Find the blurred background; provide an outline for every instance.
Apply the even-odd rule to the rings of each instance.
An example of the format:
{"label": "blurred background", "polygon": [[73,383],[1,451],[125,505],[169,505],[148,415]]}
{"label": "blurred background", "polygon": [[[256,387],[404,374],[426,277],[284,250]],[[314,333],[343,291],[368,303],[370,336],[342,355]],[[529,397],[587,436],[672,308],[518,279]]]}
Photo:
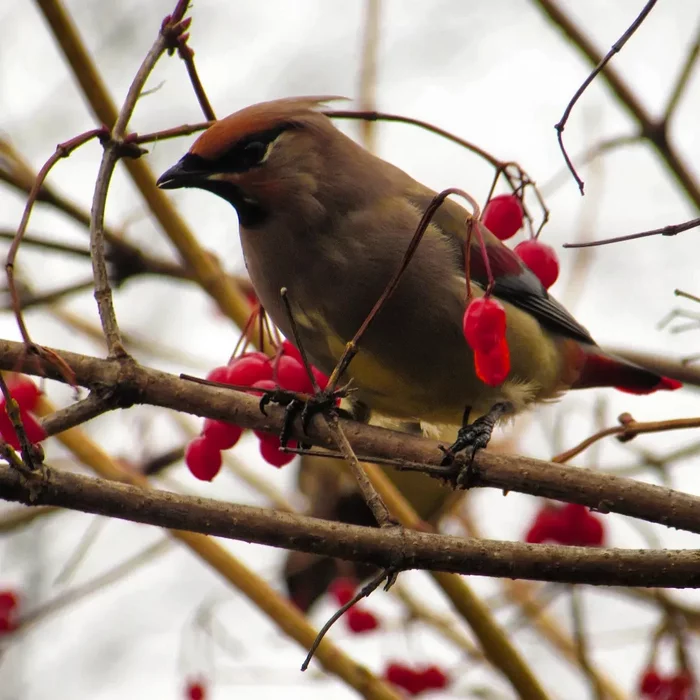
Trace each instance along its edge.
{"label": "blurred background", "polygon": [[[218,117],[258,101],[296,95],[343,95],[357,108],[362,94],[381,110],[425,120],[469,140],[503,160],[517,161],[541,187],[552,216],[541,237],[558,251],[562,274],[552,291],[603,345],[643,351],[678,360],[700,352],[696,321],[680,334],[658,325],[674,308],[700,313],[694,302],[674,297],[675,288],[700,295],[698,230],[586,250],[562,249],[562,244],[652,229],[696,217],[698,209],[648,142],[621,143],[579,170],[587,185],[583,199],[565,168],[553,126],[592,67],[534,2],[495,0],[491,2],[392,0],[350,3],[315,0],[197,1],[192,9],[191,40],[200,77]],[[0,589],[17,589],[30,621],[19,632],[0,641],[0,700],[58,698],[180,698],[192,678],[204,678],[211,698],[345,698],[354,692],[315,668],[302,675],[298,669],[305,653],[203,564],[156,529],[69,512],[44,515],[24,527],[0,530]],[[59,143],[97,125],[36,3],[20,2],[0,5],[0,170],[10,171],[19,157],[36,172]],[[164,276],[140,275],[125,281],[114,294],[117,316],[134,356],[147,366],[199,375],[226,361],[241,333],[198,286]],[[421,620],[408,624],[405,604],[383,592],[366,603],[382,620],[381,633],[356,637],[339,625],[330,634],[356,658],[380,674],[392,658],[439,664],[451,674],[452,686],[435,697],[514,697],[505,680]],[[657,420],[697,414],[697,391],[638,397],[612,391],[577,393],[526,416],[499,434],[499,449],[548,459],[629,410],[637,420]],[[16,264],[27,300],[76,285],[82,290],[27,309],[26,320],[36,343],[92,355],[105,355],[92,291],[90,258],[23,244]],[[693,0],[661,2],[612,63],[648,114],[661,117],[685,62],[698,41],[700,10]],[[64,1],[115,100],[120,104],[173,1]],[[591,660],[632,698],[662,616],[659,608],[612,589],[586,589],[579,595]],[[494,173],[473,154],[418,128],[377,123],[371,135],[376,152],[434,189],[461,187],[483,202]],[[574,461],[698,494],[700,462],[691,432],[645,436],[625,446],[610,439]],[[110,454],[138,466],[184,445],[202,421],[147,407],[136,407],[91,421],[84,429]],[[554,698],[594,698],[588,678],[542,637],[495,580],[470,578]],[[203,120],[181,60],[163,57],[150,77],[129,129],[143,133]],[[566,146],[574,158],[608,140],[636,136],[640,127],[598,78],[578,102],[565,131]],[[201,243],[230,274],[245,275],[235,217],[227,203],[194,189],[170,195]],[[158,259],[180,262],[121,165],[108,194],[107,221],[122,237]],[[530,497],[486,490],[468,495],[469,516],[484,537],[521,540],[541,503]],[[640,1],[558,3],[594,45],[605,53],[642,9]],[[700,71],[693,69],[670,121],[669,138],[700,189]],[[54,190],[88,212],[102,149],[93,142],[59,163],[47,181]],[[271,504],[269,498],[227,470],[210,485],[195,481],[180,462],[158,477],[162,486],[239,503]],[[696,537],[612,515],[605,517],[607,544],[621,547],[697,547]],[[296,486],[296,463],[276,471],[260,459],[255,439],[248,435],[230,456],[300,508],[305,506]],[[32,215],[28,235],[87,249],[87,229],[50,206],[37,206]],[[224,545],[278,588],[284,552],[236,542]],[[27,195],[0,179],[0,232],[12,236],[19,222]],[[571,598],[563,588],[542,586],[537,597],[569,635],[572,629]],[[146,159],[158,175],[180,158],[194,136],[150,145]],[[404,573],[399,581],[432,609],[447,614],[447,603],[423,573]],[[376,74],[362,85],[367,17],[377,12]],[[0,337],[20,339],[6,289],[0,297]],[[52,440],[46,446],[50,464],[76,469],[72,456]],[[45,383],[44,390],[60,406],[72,401],[72,391],[56,383]],[[661,644],[659,666],[675,669],[675,644]],[[693,592],[671,592],[673,599],[700,609],[700,598]],[[311,614],[320,626],[334,609],[325,598]],[[699,651],[696,634],[688,630],[685,647],[693,661]],[[337,126],[359,140],[362,126],[340,121]],[[682,457],[667,466],[663,456],[685,446]]]}

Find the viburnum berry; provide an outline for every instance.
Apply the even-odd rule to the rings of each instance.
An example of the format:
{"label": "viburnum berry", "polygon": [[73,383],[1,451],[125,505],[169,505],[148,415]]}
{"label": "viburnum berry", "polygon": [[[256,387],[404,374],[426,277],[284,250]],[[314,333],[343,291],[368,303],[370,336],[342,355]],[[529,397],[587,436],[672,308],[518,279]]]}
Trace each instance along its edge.
{"label": "viburnum berry", "polygon": [[501,303],[490,297],[484,297],[472,299],[466,309],[463,319],[463,331],[466,341],[473,350],[487,353],[495,348],[505,336],[506,328],[506,315],[505,310]]}
{"label": "viburnum berry", "polygon": [[510,354],[508,345],[505,336],[497,346],[488,352],[474,351],[475,370],[478,378],[486,384],[490,386],[500,386],[506,379],[510,370]]}
{"label": "viburnum berry", "polygon": [[641,695],[654,696],[661,690],[664,684],[664,680],[656,670],[655,668],[651,667],[645,670],[640,680],[639,687],[639,691]]}
{"label": "viburnum berry", "polygon": [[690,694],[693,687],[693,679],[688,671],[680,671],[674,676],[667,679],[670,700],[690,700],[691,695]]}
{"label": "viburnum berry", "polygon": [[[288,464],[294,459],[295,455],[294,453],[280,451],[280,440],[278,436],[270,433],[257,433],[260,441],[259,446],[260,454],[267,463],[275,467],[279,468]],[[296,441],[290,440],[287,446],[295,448],[297,445]]]}
{"label": "viburnum berry", "polygon": [[310,379],[302,363],[298,360],[288,355],[282,355],[277,359],[276,372],[277,381],[280,387],[286,390],[302,393],[313,393],[313,388]]}
{"label": "viburnum berry", "polygon": [[[47,433],[32,413],[20,410],[20,416],[27,438],[32,444],[36,444],[42,441],[48,437]],[[13,425],[5,409],[4,404],[0,404],[0,436],[11,446],[17,450],[21,449],[20,442]]]}
{"label": "viburnum berry", "polygon": [[499,240],[506,240],[514,236],[522,226],[524,213],[520,199],[514,193],[493,197],[486,205],[483,212],[481,221]]}
{"label": "viburnum berry", "polygon": [[546,505],[540,510],[525,537],[525,541],[529,543],[542,543],[547,541],[572,546],[601,546],[605,539],[605,530],[603,521],[590,511],[587,507],[576,504],[567,504],[562,507]]}
{"label": "viburnum berry", "polygon": [[345,616],[347,626],[354,634],[360,634],[372,631],[379,627],[379,622],[375,615],[371,612],[354,606],[348,610]]}
{"label": "viburnum berry", "polygon": [[252,353],[235,359],[229,364],[227,376],[227,383],[244,386],[250,386],[257,382],[264,380],[271,380],[273,376],[273,371],[272,364],[267,356],[261,353]]}
{"label": "viburnum berry", "polygon": [[421,675],[426,689],[433,689],[437,690],[446,688],[449,683],[449,679],[445,672],[441,668],[436,665],[431,665],[422,670]]}
{"label": "viburnum berry", "polygon": [[335,578],[328,589],[329,594],[333,597],[335,601],[339,606],[343,606],[350,602],[354,596],[357,588],[357,582],[350,578],[344,577]]}
{"label": "viburnum berry", "polygon": [[230,384],[229,377],[229,366],[220,366],[211,370],[206,376],[207,381],[222,383],[225,384]]}
{"label": "viburnum berry", "polygon": [[38,403],[41,393],[37,385],[27,375],[14,375],[7,379],[7,385],[11,395],[23,411],[33,411]]}
{"label": "viburnum berry", "polygon": [[552,247],[542,243],[534,238],[530,240],[524,241],[515,246],[514,251],[531,271],[536,275],[544,287],[548,290],[556,281],[559,274],[559,265],[556,253]]}
{"label": "viburnum berry", "polygon": [[187,446],[185,453],[185,463],[192,474],[198,479],[205,481],[210,481],[217,475],[221,468],[222,464],[222,459],[221,450],[203,435],[192,440]]}
{"label": "viburnum berry", "polygon": [[393,662],[387,666],[384,676],[387,681],[404,690],[411,695],[417,695],[427,689],[424,686],[422,676],[409,666],[399,662]]}
{"label": "viburnum berry", "polygon": [[243,428],[233,423],[206,418],[202,430],[202,436],[210,443],[215,446],[220,450],[226,450],[231,448],[237,444],[243,433]]}
{"label": "viburnum berry", "polygon": [[16,593],[11,590],[0,591],[0,635],[15,631],[19,626],[18,618],[19,610],[19,599]]}
{"label": "viburnum berry", "polygon": [[185,692],[185,696],[186,700],[206,700],[206,685],[201,681],[193,681],[191,680],[186,683]]}
{"label": "viburnum berry", "polygon": [[566,504],[562,510],[562,516],[564,521],[567,540],[565,544],[584,546],[600,546],[603,544],[605,535],[603,523],[585,506],[577,504]]}
{"label": "viburnum berry", "polygon": [[300,352],[289,340],[285,339],[282,343],[282,354],[296,359],[299,363],[303,364],[302,356]]}

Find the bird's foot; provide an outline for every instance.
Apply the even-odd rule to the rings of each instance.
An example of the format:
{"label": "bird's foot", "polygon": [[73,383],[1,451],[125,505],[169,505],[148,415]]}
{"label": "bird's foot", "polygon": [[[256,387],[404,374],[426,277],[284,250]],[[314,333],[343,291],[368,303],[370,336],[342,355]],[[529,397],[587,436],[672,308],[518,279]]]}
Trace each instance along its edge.
{"label": "bird's foot", "polygon": [[492,407],[489,412],[472,423],[461,427],[454,443],[448,448],[440,447],[444,454],[441,466],[449,466],[453,464],[458,453],[465,452],[466,464],[461,465],[456,477],[456,485],[461,488],[470,488],[475,482],[475,477],[473,461],[478,450],[486,447],[490,441],[494,427],[499,418],[512,412],[514,407],[510,402],[498,402]]}
{"label": "bird's foot", "polygon": [[334,414],[338,415],[340,399],[345,398],[348,393],[348,387],[344,386],[330,391],[322,390],[313,395],[303,394],[283,389],[278,389],[268,392],[262,396],[259,405],[261,412],[266,415],[266,406],[271,403],[276,403],[285,407],[285,415],[282,429],[279,436],[281,447],[285,447],[289,441],[294,421],[297,417],[301,417],[302,430],[306,435],[311,421],[315,415],[320,414],[330,415]]}

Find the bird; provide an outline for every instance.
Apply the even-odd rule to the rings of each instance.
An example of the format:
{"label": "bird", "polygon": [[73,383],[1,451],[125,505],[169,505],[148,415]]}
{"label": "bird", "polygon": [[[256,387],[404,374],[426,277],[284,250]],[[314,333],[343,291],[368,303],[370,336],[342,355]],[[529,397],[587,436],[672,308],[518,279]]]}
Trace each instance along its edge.
{"label": "bird", "polygon": [[[161,189],[196,188],[212,193],[230,203],[237,213],[243,256],[253,287],[265,310],[288,339],[297,338],[313,364],[328,375],[399,267],[420,220],[436,193],[397,167],[370,152],[338,129],[322,109],[333,97],[313,96],[277,99],[248,106],[212,124],[198,136],[187,153],[157,180]],[[481,381],[461,326],[468,298],[484,296],[489,281],[476,236],[469,257],[465,251],[471,214],[455,200],[446,199],[435,213],[400,281],[362,338],[357,353],[342,378],[353,386],[352,403],[363,411],[397,422],[458,429],[452,450],[484,448],[495,425],[532,405],[555,400],[571,389],[613,387],[639,394],[678,388],[680,383],[603,351],[590,334],[549,292],[515,253],[484,227],[480,227],[494,280],[490,293],[506,310],[506,340],[510,351],[510,372],[498,387]],[[279,292],[285,287],[295,324]],[[469,258],[469,282],[464,271]]]}

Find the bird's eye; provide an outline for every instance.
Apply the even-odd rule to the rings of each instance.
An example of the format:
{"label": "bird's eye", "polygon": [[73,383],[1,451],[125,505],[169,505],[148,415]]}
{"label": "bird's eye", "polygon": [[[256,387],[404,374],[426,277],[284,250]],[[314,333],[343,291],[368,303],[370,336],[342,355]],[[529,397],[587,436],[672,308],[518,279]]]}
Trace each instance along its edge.
{"label": "bird's eye", "polygon": [[252,141],[244,146],[241,159],[251,167],[261,162],[266,154],[268,145],[260,141]]}

